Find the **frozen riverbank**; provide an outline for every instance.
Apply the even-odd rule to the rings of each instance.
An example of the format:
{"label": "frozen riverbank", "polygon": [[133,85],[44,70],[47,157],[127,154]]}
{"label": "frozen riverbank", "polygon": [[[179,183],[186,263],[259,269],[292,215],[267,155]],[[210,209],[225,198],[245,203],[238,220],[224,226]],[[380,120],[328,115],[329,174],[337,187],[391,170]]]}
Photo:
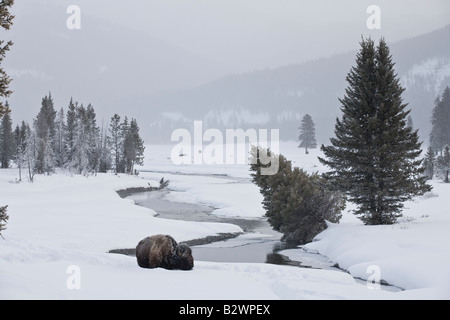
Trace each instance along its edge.
{"label": "frozen riverbank", "polygon": [[7,228],[3,233],[5,240],[0,240],[0,299],[328,299],[378,299],[386,297],[386,293],[373,292],[355,282],[347,273],[330,271],[318,273],[314,270],[256,263],[225,263],[196,261],[193,271],[177,271],[140,269],[134,257],[107,253],[111,248],[132,247],[143,237],[157,233],[171,234],[179,241],[203,237],[223,232],[235,232],[242,231],[239,227],[229,224],[167,220],[154,217],[155,212],[135,205],[133,201],[120,198],[115,191],[123,188],[146,186],[147,181],[128,176],[102,175],[87,178],[62,174],[55,174],[51,176],[38,176],[34,183],[13,183],[16,170],[1,170],[0,187],[2,191],[2,202],[7,203],[10,217]]}

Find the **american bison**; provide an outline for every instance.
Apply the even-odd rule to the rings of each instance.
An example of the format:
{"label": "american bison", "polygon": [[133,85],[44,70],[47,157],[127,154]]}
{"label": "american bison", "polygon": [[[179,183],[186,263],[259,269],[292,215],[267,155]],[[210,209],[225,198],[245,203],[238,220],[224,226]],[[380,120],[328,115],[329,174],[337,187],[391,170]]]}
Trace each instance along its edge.
{"label": "american bison", "polygon": [[143,268],[157,268],[159,267],[171,270],[175,269],[186,270],[191,270],[194,265],[194,261],[190,247],[187,244],[183,243],[178,244],[171,236],[159,234],[144,239],[139,242],[136,248],[136,256],[138,265]]}

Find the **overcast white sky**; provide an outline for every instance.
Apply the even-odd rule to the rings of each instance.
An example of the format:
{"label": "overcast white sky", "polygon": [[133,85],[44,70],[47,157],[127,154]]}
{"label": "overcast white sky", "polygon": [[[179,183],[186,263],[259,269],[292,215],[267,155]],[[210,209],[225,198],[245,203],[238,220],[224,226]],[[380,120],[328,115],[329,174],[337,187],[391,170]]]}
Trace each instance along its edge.
{"label": "overcast white sky", "polygon": [[[361,35],[367,36],[371,34],[375,37],[382,35],[390,42],[428,32],[444,26],[450,23],[450,0],[393,0],[387,1],[345,0],[341,1],[331,0],[129,0],[125,1],[103,0],[64,0],[59,2],[63,5],[75,4],[80,6],[82,13],[108,20],[142,31],[187,50],[224,64],[234,71],[245,71],[301,62],[321,56],[326,56],[356,48]],[[370,14],[366,12],[368,5],[379,5],[381,12],[381,30],[369,30],[365,25]]]}

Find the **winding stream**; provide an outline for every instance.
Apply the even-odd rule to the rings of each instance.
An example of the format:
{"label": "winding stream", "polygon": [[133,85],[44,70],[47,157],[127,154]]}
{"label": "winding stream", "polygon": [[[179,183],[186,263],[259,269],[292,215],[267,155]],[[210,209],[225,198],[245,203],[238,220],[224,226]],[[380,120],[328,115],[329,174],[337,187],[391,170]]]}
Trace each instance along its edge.
{"label": "winding stream", "polygon": [[[327,257],[295,248],[295,260],[291,260],[288,256],[281,254],[280,251],[288,252],[290,248],[281,239],[281,234],[273,230],[265,218],[248,219],[221,217],[210,213],[216,208],[199,204],[190,204],[168,201],[163,197],[171,191],[165,190],[156,190],[136,193],[126,197],[132,200],[138,205],[152,209],[157,212],[159,218],[191,221],[225,223],[236,224],[244,230],[243,234],[224,240],[214,241],[208,244],[190,245],[195,259],[201,261],[224,262],[245,262],[268,263],[301,267],[344,271],[335,266]],[[382,290],[401,291],[402,289],[394,286],[381,284]],[[365,285],[367,281],[355,278],[357,282]]]}
{"label": "winding stream", "polygon": [[304,251],[296,254],[296,256],[300,256],[302,261],[295,261],[280,253],[281,250],[290,249],[288,245],[280,240],[283,235],[273,230],[265,218],[249,219],[222,217],[212,214],[213,207],[197,204],[191,204],[172,202],[164,199],[164,196],[170,192],[167,190],[155,190],[157,191],[141,192],[126,197],[132,200],[138,205],[152,209],[157,212],[159,218],[189,221],[228,223],[234,224],[239,226],[244,230],[244,234],[220,241],[215,241],[211,243],[198,245],[191,245],[193,255],[196,260],[219,262],[251,262],[290,265],[309,268],[332,269],[339,270],[325,257],[321,255]]}

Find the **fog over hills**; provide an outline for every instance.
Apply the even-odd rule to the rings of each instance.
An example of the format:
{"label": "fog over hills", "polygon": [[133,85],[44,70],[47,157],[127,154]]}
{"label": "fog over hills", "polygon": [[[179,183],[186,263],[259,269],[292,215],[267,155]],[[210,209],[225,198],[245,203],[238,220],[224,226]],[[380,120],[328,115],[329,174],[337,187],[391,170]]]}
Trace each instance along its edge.
{"label": "fog over hills", "polygon": [[67,7],[55,2],[49,2],[22,0],[26,3],[19,3],[14,6],[14,24],[10,31],[1,33],[3,39],[11,39],[14,43],[4,62],[5,68],[13,80],[11,87],[14,93],[9,100],[14,111],[13,120],[31,120],[39,110],[42,97],[51,91],[57,108],[66,108],[71,97],[83,104],[92,103],[101,117],[107,117],[106,122],[116,112],[136,117],[140,111],[133,112],[131,102],[125,102],[126,108],[119,104],[117,97],[147,95],[165,91],[174,91],[198,85],[223,74],[224,68],[217,63],[198,55],[193,54],[173,45],[142,32],[125,28],[113,23],[83,13],[81,30],[69,30],[66,26],[66,20],[69,16],[66,12]]}
{"label": "fog over hills", "polygon": [[[179,127],[189,128],[193,120],[203,120],[204,126],[223,129],[228,128],[279,128],[281,139],[296,139],[301,118],[307,113],[311,115],[316,124],[317,138],[322,143],[328,143],[328,138],[332,136],[336,117],[340,116],[340,104],[338,99],[343,97],[347,85],[345,78],[355,61],[356,51],[346,53],[301,64],[224,77],[197,88],[173,94],[148,97],[145,110],[151,110],[151,137],[156,141],[163,141],[170,138],[170,131]],[[411,110],[414,126],[419,129],[422,139],[427,142],[430,129],[430,117],[436,96],[444,90],[445,86],[450,85],[450,42],[450,25],[439,30],[420,36],[390,44],[391,51],[397,72],[406,91],[403,96]]]}
{"label": "fog over hills", "polygon": [[[81,30],[69,30],[66,26],[66,8],[71,1],[23,0],[14,5],[15,20],[11,31],[1,32],[1,39],[13,40],[14,44],[2,64],[13,80],[10,86],[15,93],[8,99],[13,109],[12,118],[15,123],[23,120],[32,121],[39,109],[42,97],[51,92],[57,109],[67,106],[71,97],[83,104],[92,103],[97,112],[98,122],[107,124],[114,113],[137,118],[146,143],[170,142],[171,133],[178,128],[192,128],[194,120],[202,120],[204,128],[280,129],[281,139],[296,139],[301,118],[308,112],[315,122],[318,142],[326,144],[333,133],[335,120],[340,114],[338,97],[343,97],[347,84],[344,79],[354,63],[358,42],[362,39],[359,29],[348,35],[342,31],[338,41],[329,25],[354,31],[353,24],[340,23],[357,12],[362,13],[358,25],[365,29],[366,3],[355,2],[337,15],[330,15],[335,24],[326,24],[327,18],[321,15],[321,21],[308,17],[308,10],[325,15],[323,4],[306,6],[303,2],[298,13],[303,20],[297,25],[298,16],[290,12],[287,26],[280,26],[288,9],[299,9],[295,1],[286,2],[290,7],[277,7],[277,15],[268,20],[272,4],[267,0],[260,8],[248,0],[237,16],[227,2],[219,1],[217,8],[206,2],[196,2],[197,7],[182,5],[181,9],[173,3],[132,0],[124,12],[117,11],[109,16],[96,15],[95,6],[100,12],[105,1],[80,1],[83,12]],[[404,97],[412,111],[414,126],[419,129],[423,140],[428,141],[431,111],[436,97],[450,81],[450,26],[438,30],[397,42],[385,38],[391,48],[397,71],[406,90]],[[240,73],[241,67],[230,67],[231,62],[244,55],[241,64],[258,55],[251,51],[251,45],[271,41],[284,31],[291,30],[284,44],[283,39],[273,42],[273,56],[289,55],[289,59],[278,61],[280,66]],[[315,36],[323,47],[328,40],[330,48],[309,62],[287,64],[298,51],[313,52]],[[133,18],[131,12],[153,8],[155,12],[149,21],[157,37],[144,28],[146,11],[135,16],[144,17],[137,28],[127,28]],[[385,9],[383,24],[388,26],[372,34],[379,36],[393,31],[392,26],[396,16],[403,12]],[[336,54],[332,46],[345,36],[355,44],[346,53]],[[187,38],[182,44],[198,43],[198,50],[191,50],[161,38],[163,31],[171,35],[170,40]],[[188,15],[195,11],[200,12],[198,18],[215,11],[217,16],[206,17],[210,25],[196,25],[195,17]],[[254,35],[253,39],[239,38],[239,26],[247,24],[249,29],[242,32],[244,36]],[[300,29],[305,37],[309,42],[292,43]],[[162,6],[171,16],[156,16],[158,6]],[[221,20],[220,14],[226,13],[235,20]],[[268,61],[269,53],[263,51],[261,61]],[[224,57],[236,51],[233,58],[226,63]],[[104,9],[111,13],[118,2]],[[252,25],[247,23],[246,15],[252,15]],[[326,30],[328,37],[322,37],[318,30]],[[221,58],[216,53],[227,47]],[[167,30],[156,30],[157,26],[164,26]],[[216,28],[207,35],[207,27]],[[180,25],[167,24],[165,20],[171,23],[179,21]],[[201,4],[209,7],[203,13]],[[227,29],[232,29],[234,34],[226,34]],[[182,26],[191,27],[183,33]],[[248,47],[236,46],[248,42]],[[199,38],[189,42],[197,33]],[[221,39],[216,30],[222,30]],[[220,8],[230,8],[227,13]],[[391,2],[384,2],[384,9]]]}

